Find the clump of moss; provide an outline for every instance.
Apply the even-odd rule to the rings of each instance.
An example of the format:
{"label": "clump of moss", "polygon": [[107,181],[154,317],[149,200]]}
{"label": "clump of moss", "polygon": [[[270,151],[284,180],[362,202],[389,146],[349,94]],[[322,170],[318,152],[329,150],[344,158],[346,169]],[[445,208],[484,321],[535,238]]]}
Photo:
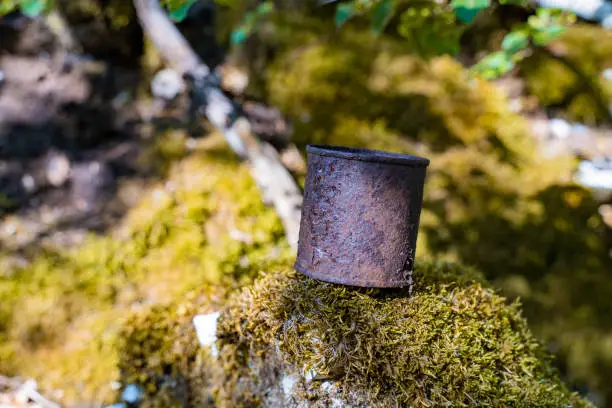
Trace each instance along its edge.
{"label": "clump of moss", "polygon": [[211,137],[191,155],[171,165],[166,180],[153,185],[144,193],[141,201],[117,227],[102,236],[90,236],[79,247],[46,251],[36,254],[28,265],[3,269],[0,278],[0,372],[18,371],[19,375],[35,377],[46,389],[63,389],[65,404],[107,400],[113,395],[109,384],[118,377],[116,340],[123,316],[144,304],[164,304],[180,298],[195,289],[207,292],[221,288],[235,288],[250,282],[261,269],[273,269],[290,262],[292,252],[285,240],[282,226],[275,212],[263,204],[259,190],[252,180],[247,166],[239,164],[220,138]]}
{"label": "clump of moss", "polygon": [[448,264],[421,264],[417,266],[415,274],[419,278],[414,295],[409,297],[403,292],[352,288],[319,282],[292,272],[269,274],[235,297],[229,308],[222,316],[218,332],[222,362],[229,370],[221,386],[230,390],[224,396],[240,396],[244,405],[260,402],[265,397],[257,392],[256,383],[266,380],[252,374],[252,359],[264,358],[278,349],[287,361],[314,378],[313,383],[323,380],[340,381],[345,393],[364,393],[371,398],[370,404],[376,406],[508,406],[577,407],[591,404],[566,390],[551,365],[549,356],[528,329],[517,302],[510,303],[482,283],[480,276],[470,269]]}
{"label": "clump of moss", "polygon": [[211,311],[211,299],[207,296],[200,296],[192,293],[180,302],[163,306],[159,305],[134,313],[125,322],[118,341],[119,357],[119,365],[122,383],[137,385],[145,392],[140,406],[149,407],[195,406],[200,407],[212,406],[212,400],[210,380],[212,376],[213,364],[208,350],[200,347],[192,322],[194,315]]}

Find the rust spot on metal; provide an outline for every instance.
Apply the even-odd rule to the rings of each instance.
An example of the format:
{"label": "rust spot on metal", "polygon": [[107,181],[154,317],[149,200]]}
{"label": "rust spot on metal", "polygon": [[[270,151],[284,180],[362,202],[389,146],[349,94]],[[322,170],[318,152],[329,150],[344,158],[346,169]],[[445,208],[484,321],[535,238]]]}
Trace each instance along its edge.
{"label": "rust spot on metal", "polygon": [[429,160],[419,157],[372,150],[333,146],[312,146],[307,146],[308,162],[297,258],[294,269],[310,277],[323,281],[354,286],[387,288],[400,287],[412,287],[412,275],[420,215],[423,198],[423,186]]}

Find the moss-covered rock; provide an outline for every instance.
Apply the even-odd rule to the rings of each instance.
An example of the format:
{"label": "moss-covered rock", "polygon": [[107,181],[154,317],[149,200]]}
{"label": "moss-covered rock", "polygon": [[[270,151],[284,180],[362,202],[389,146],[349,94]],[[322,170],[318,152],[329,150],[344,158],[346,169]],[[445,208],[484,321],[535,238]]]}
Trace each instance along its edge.
{"label": "moss-covered rock", "polygon": [[[240,294],[221,319],[218,333],[222,363],[240,367],[255,386],[252,401],[265,401],[265,394],[255,385],[265,380],[262,368],[250,361],[253,356],[265,360],[278,349],[283,358],[312,380],[306,382],[307,397],[316,407],[318,398],[325,398],[322,392],[314,392],[324,380],[335,382],[350,399],[362,400],[361,406],[500,406],[590,406],[587,402],[569,393],[559,380],[544,350],[531,334],[516,302],[509,303],[481,282],[480,275],[454,264],[421,264],[416,267],[417,286],[412,298],[401,291],[362,290],[319,282],[292,272],[268,275]],[[224,387],[230,386],[233,402],[224,406],[237,406],[236,398],[249,397],[249,382],[232,382],[236,372],[230,371]]]}
{"label": "moss-covered rock", "polygon": [[326,407],[331,406],[447,406],[588,407],[589,403],[571,392],[561,383],[546,351],[530,332],[517,302],[508,302],[485,284],[477,271],[454,264],[421,262],[416,266],[417,286],[411,298],[402,290],[357,289],[315,281],[289,270],[266,274],[253,285],[233,295],[221,315],[217,332],[219,356],[215,360],[206,349],[198,351],[191,321],[194,309],[187,305],[192,312],[177,316],[176,311],[187,309],[174,307],[135,317],[128,324],[122,355],[124,366],[132,375],[126,377],[149,390],[147,403],[157,407],[168,403],[168,396],[157,384],[172,384],[172,403],[184,406],[199,406],[192,403],[196,398],[217,407],[296,406]]}

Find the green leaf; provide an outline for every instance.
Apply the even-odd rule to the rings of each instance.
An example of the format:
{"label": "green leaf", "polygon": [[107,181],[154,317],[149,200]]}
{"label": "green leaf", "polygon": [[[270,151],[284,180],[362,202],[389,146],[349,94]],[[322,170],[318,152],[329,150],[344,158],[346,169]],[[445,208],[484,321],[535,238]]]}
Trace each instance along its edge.
{"label": "green leaf", "polygon": [[539,46],[542,46],[547,44],[562,35],[565,31],[566,27],[559,25],[553,24],[542,29],[533,34],[534,43]]}
{"label": "green leaf", "polygon": [[250,32],[249,32],[248,28],[243,26],[233,31],[231,35],[231,43],[234,45],[239,45],[245,42]]}
{"label": "green leaf", "polygon": [[0,15],[4,15],[9,13],[13,11],[17,8],[17,5],[16,0],[0,0]]}
{"label": "green leaf", "polygon": [[170,10],[169,15],[172,20],[176,22],[179,22],[184,20],[187,16],[188,12],[191,7],[197,0],[191,0],[184,4],[184,5],[172,10]]}
{"label": "green leaf", "polygon": [[265,2],[258,5],[255,11],[258,16],[264,16],[270,14],[273,10],[274,12],[274,3],[270,1]]}
{"label": "green leaf", "polygon": [[521,50],[525,48],[529,45],[529,36],[526,30],[520,30],[514,31],[506,35],[502,43],[502,50],[512,54],[516,53]]}
{"label": "green leaf", "polygon": [[452,0],[451,5],[455,14],[458,19],[467,24],[471,23],[481,10],[491,6],[491,0]]}
{"label": "green leaf", "polygon": [[40,15],[44,11],[46,7],[46,0],[22,0],[20,5],[20,9],[23,14],[29,17],[36,17]]}
{"label": "green leaf", "polygon": [[457,18],[461,21],[468,24],[472,22],[477,15],[481,12],[481,9],[472,8],[458,7],[453,9]]}
{"label": "green leaf", "polygon": [[336,9],[336,13],[335,18],[336,26],[339,27],[343,25],[347,21],[356,14],[356,6],[352,3],[347,3],[343,4],[339,4]]}
{"label": "green leaf", "polygon": [[491,0],[452,0],[451,5],[454,8],[476,9],[478,10],[489,7],[491,4]]}
{"label": "green leaf", "polygon": [[485,79],[494,79],[512,70],[515,66],[515,64],[507,53],[500,51],[486,57],[471,69]]}
{"label": "green leaf", "polygon": [[376,34],[380,34],[384,29],[389,22],[393,14],[393,0],[383,0],[379,3],[378,3],[374,9],[372,19],[372,29]]}
{"label": "green leaf", "polygon": [[512,63],[507,54],[503,52],[497,52],[490,55],[485,59],[487,67],[499,71],[506,71],[512,68]]}

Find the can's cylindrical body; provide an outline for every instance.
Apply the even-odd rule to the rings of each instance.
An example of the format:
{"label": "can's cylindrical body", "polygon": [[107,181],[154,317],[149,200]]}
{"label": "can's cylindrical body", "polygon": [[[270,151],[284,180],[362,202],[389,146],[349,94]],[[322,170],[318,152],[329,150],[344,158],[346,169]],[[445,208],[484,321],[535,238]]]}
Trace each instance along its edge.
{"label": "can's cylindrical body", "polygon": [[295,267],[297,271],[317,280],[354,286],[387,288],[402,287],[411,287],[414,261],[426,170],[430,160],[420,157],[379,151],[332,146],[307,146],[308,162],[297,257]]}

